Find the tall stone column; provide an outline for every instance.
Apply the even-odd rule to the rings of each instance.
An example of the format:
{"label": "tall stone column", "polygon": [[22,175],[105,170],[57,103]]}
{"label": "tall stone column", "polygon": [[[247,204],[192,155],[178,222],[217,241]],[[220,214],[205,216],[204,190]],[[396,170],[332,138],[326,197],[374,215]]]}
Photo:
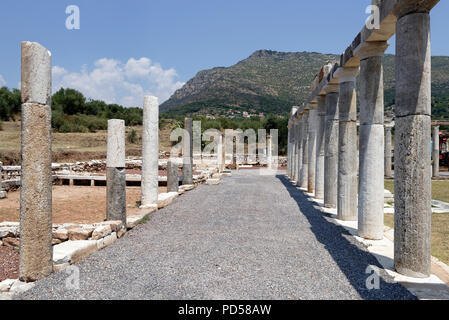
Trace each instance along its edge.
{"label": "tall stone column", "polygon": [[325,116],[326,115],[325,96],[319,96],[318,100],[317,115],[317,128],[316,151],[316,161],[315,184],[315,199],[324,199],[324,160],[325,156],[324,147]]}
{"label": "tall stone column", "polygon": [[225,167],[224,151],[223,144],[223,137],[220,132],[219,138],[218,136],[217,154],[217,158],[219,170],[219,172],[223,172]]}
{"label": "tall stone column", "polygon": [[303,117],[302,115],[303,123],[301,134],[302,138],[301,140],[302,162],[299,179],[299,186],[302,188],[307,189],[308,185],[308,145],[309,118],[309,110],[304,110]]}
{"label": "tall stone column", "polygon": [[141,193],[141,206],[144,207],[157,206],[158,194],[158,170],[159,148],[159,109],[158,98],[151,96],[144,97],[142,139],[142,170]]}
{"label": "tall stone column", "polygon": [[290,178],[291,176],[291,127],[289,123],[288,130],[287,148],[287,177]]}
{"label": "tall stone column", "polygon": [[337,208],[337,193],[338,171],[338,133],[339,129],[338,118],[339,89],[338,85],[329,85],[326,89],[326,108],[325,139],[324,137],[325,149],[324,176],[324,206],[330,208]]}
{"label": "tall stone column", "polygon": [[51,163],[52,159],[51,110],[51,53],[38,43],[22,42],[21,49],[22,54],[21,67],[22,108],[21,117],[21,158],[22,162],[20,198],[20,252],[19,279],[26,282],[36,281],[49,275],[53,270],[52,247],[52,178]]}
{"label": "tall stone column", "polygon": [[201,125],[201,121],[193,121],[193,134],[192,141],[193,141],[192,145],[193,159],[193,163],[198,163],[198,164],[202,163],[202,151],[201,146],[202,140]]}
{"label": "tall stone column", "polygon": [[359,191],[358,226],[358,235],[366,239],[379,240],[383,238],[384,228],[384,159],[385,155],[384,140],[384,87],[382,63],[384,52],[388,46],[388,42],[368,42],[358,53],[361,59],[360,88],[360,124]]}
{"label": "tall stone column", "polygon": [[182,169],[183,175],[183,185],[189,185],[193,184],[193,167],[192,154],[193,150],[192,137],[192,118],[185,118],[184,125],[183,149],[183,165]]}
{"label": "tall stone column", "polygon": [[296,181],[296,185],[299,185],[299,180],[300,172],[302,164],[302,153],[301,134],[302,122],[301,118],[299,121],[298,118],[295,122],[296,130],[295,128],[296,133],[295,146],[295,151],[294,168],[295,168],[294,175],[294,179],[292,180]]}
{"label": "tall stone column", "polygon": [[339,68],[335,76],[339,78],[339,120],[338,163],[337,207],[338,219],[346,221],[357,221],[357,161],[358,157],[357,150],[357,110],[356,87],[356,77],[360,68]]}
{"label": "tall stone column", "polygon": [[0,199],[3,199],[7,197],[7,193],[6,192],[3,188],[2,181],[3,181],[2,170],[2,166],[3,164],[0,160]]}
{"label": "tall stone column", "polygon": [[392,178],[393,174],[392,173],[392,129],[390,126],[386,126],[388,127],[385,127],[385,158],[384,162],[385,170],[385,177],[388,178]]}
{"label": "tall stone column", "polygon": [[125,124],[124,120],[112,119],[108,121],[107,148],[107,221],[114,221],[119,220],[126,224],[126,187],[125,142]]}
{"label": "tall stone column", "polygon": [[266,142],[267,150],[267,167],[268,169],[272,169],[273,164],[272,151],[272,145],[271,136],[268,136],[267,139],[267,144]]}
{"label": "tall stone column", "polygon": [[428,277],[430,273],[431,259],[430,253],[431,243],[431,173],[429,169],[431,162],[430,146],[431,126],[431,54],[430,31],[430,13],[414,7],[399,13],[396,28],[396,97],[395,120],[395,168],[394,172],[395,180],[395,233],[394,237],[395,251],[394,257],[396,270],[403,275],[415,277]]}
{"label": "tall stone column", "polygon": [[309,112],[308,140],[308,184],[307,189],[308,187],[308,193],[315,193],[315,180],[316,158],[317,136],[317,121],[318,117],[317,115],[318,111],[316,105],[312,105],[312,109]]}
{"label": "tall stone column", "polygon": [[433,150],[432,154],[433,162],[433,177],[437,178],[440,176],[439,171],[439,164],[440,152],[439,141],[440,143],[439,136],[439,126],[435,126],[433,129]]}

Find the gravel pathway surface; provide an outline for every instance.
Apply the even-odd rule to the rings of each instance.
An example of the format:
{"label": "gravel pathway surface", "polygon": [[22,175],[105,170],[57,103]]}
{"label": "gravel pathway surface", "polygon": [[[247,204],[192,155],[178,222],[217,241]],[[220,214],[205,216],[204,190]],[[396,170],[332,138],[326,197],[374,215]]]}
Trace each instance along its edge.
{"label": "gravel pathway surface", "polygon": [[24,299],[415,299],[412,295],[400,285],[381,280],[379,290],[368,290],[365,285],[368,275],[364,272],[369,265],[379,265],[374,257],[345,230],[315,208],[299,190],[294,187],[282,176],[261,176],[254,171],[233,172],[233,177],[224,178],[220,185],[212,186],[202,185],[178,198],[169,206],[153,214],[148,222],[135,228],[114,244],[96,253],[77,265],[80,270],[80,288],[76,290],[66,290],[67,273],[62,271],[38,282],[33,289],[17,297]]}

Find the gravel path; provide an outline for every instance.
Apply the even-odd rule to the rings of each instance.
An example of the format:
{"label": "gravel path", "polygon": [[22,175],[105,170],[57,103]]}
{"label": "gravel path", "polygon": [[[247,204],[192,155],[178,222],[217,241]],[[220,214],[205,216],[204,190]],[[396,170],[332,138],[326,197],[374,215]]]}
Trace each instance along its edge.
{"label": "gravel path", "polygon": [[65,283],[68,276],[63,270],[37,283],[35,287],[18,298],[31,299],[411,299],[415,298],[399,285],[381,281],[379,290],[366,290],[367,265],[378,265],[377,260],[343,229],[313,207],[300,191],[295,188],[282,176],[259,176],[255,172],[244,170],[223,179],[221,185],[215,186],[202,185],[193,191],[188,192],[164,209],[160,210],[152,216],[149,222],[134,229],[114,244],[94,254],[79,264],[80,272],[80,290],[65,290]]}

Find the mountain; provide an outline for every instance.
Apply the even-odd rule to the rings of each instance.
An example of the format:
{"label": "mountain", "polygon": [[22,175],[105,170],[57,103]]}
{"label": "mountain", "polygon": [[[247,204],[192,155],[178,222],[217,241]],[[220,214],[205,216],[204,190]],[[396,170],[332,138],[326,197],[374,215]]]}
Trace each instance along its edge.
{"label": "mountain", "polygon": [[[306,101],[310,94],[312,81],[322,65],[328,61],[339,61],[339,56],[331,54],[324,54],[312,52],[279,52],[267,50],[260,50],[255,52],[249,57],[230,67],[219,67],[208,70],[201,71],[161,105],[161,112],[173,115],[193,114],[198,115],[236,115],[241,114],[245,111],[250,114],[269,113],[281,115],[288,113],[293,105],[299,105]],[[449,103],[449,57],[432,57],[433,81],[432,85],[435,104],[442,104],[446,110]],[[394,102],[394,76],[395,72],[393,55],[386,55],[384,61],[385,94],[386,106],[392,106]]]}

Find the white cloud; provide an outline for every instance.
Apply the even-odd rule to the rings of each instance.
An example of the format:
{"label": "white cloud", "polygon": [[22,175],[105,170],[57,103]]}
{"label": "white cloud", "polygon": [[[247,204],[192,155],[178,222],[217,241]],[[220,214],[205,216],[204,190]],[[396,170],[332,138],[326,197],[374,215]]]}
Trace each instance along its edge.
{"label": "white cloud", "polygon": [[6,84],[6,82],[0,73],[0,87],[7,85]]}
{"label": "white cloud", "polygon": [[88,98],[103,100],[108,103],[117,103],[129,107],[142,106],[144,95],[153,95],[159,98],[159,102],[161,103],[168,99],[174,91],[183,86],[183,82],[177,81],[178,75],[174,69],[164,69],[160,64],[152,62],[149,58],[144,57],[137,60],[132,58],[125,63],[118,60],[103,58],[94,62],[94,66],[90,71],[88,66],[84,65],[79,72],[70,72],[62,67],[58,66],[54,66],[52,70],[53,82],[53,91],[55,92],[62,87],[67,88],[73,88],[79,90]]}

